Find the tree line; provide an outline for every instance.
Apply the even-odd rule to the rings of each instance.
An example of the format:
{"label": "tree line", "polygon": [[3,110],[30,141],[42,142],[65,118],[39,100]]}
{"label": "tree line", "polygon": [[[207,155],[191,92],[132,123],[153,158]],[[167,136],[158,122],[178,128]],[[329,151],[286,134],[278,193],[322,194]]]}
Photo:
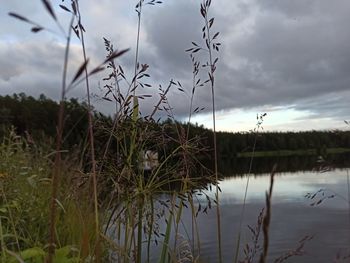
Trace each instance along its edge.
{"label": "tree line", "polygon": [[221,156],[232,157],[237,153],[248,152],[252,152],[255,143],[255,151],[275,151],[288,150],[292,151],[299,150],[308,150],[313,149],[320,153],[324,152],[330,148],[350,148],[350,131],[333,130],[321,131],[311,130],[313,131],[287,132],[270,132],[248,133],[236,133],[220,132],[218,135],[218,146]]}
{"label": "tree line", "polygon": [[[255,151],[302,150],[313,149],[320,151],[330,148],[350,148],[350,131],[333,130],[323,131],[314,131],[292,132],[261,132],[257,133],[251,132],[217,132],[218,153],[220,157],[236,157],[237,153],[252,152],[255,144]],[[54,138],[56,134],[57,116],[59,108],[59,104],[43,95],[36,99],[23,93],[5,96],[0,96],[0,138],[4,137],[8,129],[12,126],[15,128],[17,134],[24,136],[30,136],[33,140],[44,141]],[[77,99],[73,98],[65,102],[65,124],[64,143],[70,146],[77,145],[86,140],[88,120],[87,111],[87,106],[84,102],[80,103]],[[198,144],[210,154],[212,147],[212,131],[196,124],[189,124],[183,123],[170,119],[156,123],[151,126],[154,132],[165,133],[165,138],[177,138],[179,131],[185,134],[189,132],[187,139],[197,141]],[[103,130],[107,132],[112,126],[113,121],[111,117],[98,112],[94,110],[94,121],[97,127],[104,127]],[[102,132],[96,132],[97,140],[102,145],[103,141],[107,139],[107,135]],[[179,143],[176,139],[172,140],[170,139],[167,144],[168,150],[174,149]],[[152,148],[151,141],[148,146]]]}
{"label": "tree line", "polygon": [[[0,138],[4,137],[10,128],[14,127],[16,134],[27,137],[32,140],[39,142],[46,141],[55,138],[57,130],[57,118],[59,110],[59,104],[55,101],[48,98],[42,94],[37,99],[24,93],[22,93],[4,96],[0,96]],[[77,99],[72,98],[65,102],[65,117],[64,122],[65,130],[63,136],[65,145],[72,146],[79,143],[86,138],[86,134],[88,123],[87,106],[84,102],[80,103]],[[94,118],[107,122],[112,120],[108,117],[95,111],[94,114]]]}

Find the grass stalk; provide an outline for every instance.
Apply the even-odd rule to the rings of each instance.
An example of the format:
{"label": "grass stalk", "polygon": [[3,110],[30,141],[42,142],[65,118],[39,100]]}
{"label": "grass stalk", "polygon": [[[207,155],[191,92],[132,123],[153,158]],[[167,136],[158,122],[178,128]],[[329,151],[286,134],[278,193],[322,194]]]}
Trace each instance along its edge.
{"label": "grass stalk", "polygon": [[216,184],[216,192],[215,196],[216,204],[217,228],[217,232],[219,260],[220,263],[222,262],[222,251],[221,228],[221,215],[220,211],[219,188],[218,161],[217,148],[216,123],[216,116],[215,93],[215,68],[216,70],[215,64],[213,61],[213,49],[212,42],[215,36],[212,38],[210,29],[213,22],[211,24],[208,17],[208,13],[211,2],[211,0],[203,0],[201,7],[201,12],[205,22],[206,38],[205,37],[209,59],[209,80],[211,92],[212,114],[213,129],[214,163],[214,169]]}
{"label": "grass stalk", "polygon": [[256,146],[259,130],[263,121],[263,117],[267,115],[265,113],[258,116],[257,117],[257,122],[255,130],[254,128],[255,133],[253,146],[252,150],[252,154],[250,158],[248,173],[247,178],[244,195],[242,208],[240,218],[238,232],[237,240],[234,258],[234,263],[237,263],[240,247],[240,243],[242,228],[242,226],[244,219],[246,204],[247,197],[250,180],[250,176],[252,169],[253,162],[255,155]]}
{"label": "grass stalk", "polygon": [[150,215],[151,219],[150,219],[148,232],[147,249],[147,263],[150,263],[150,259],[151,245],[151,240],[153,233],[154,215],[155,212],[154,209],[153,197],[151,195],[150,200],[151,211]]}
{"label": "grass stalk", "polygon": [[[171,228],[173,219],[173,214],[170,210],[168,218],[166,221],[166,230],[162,247],[162,250],[160,256],[158,260],[158,263],[162,263],[167,262],[167,260],[169,253],[169,244],[171,232]],[[175,194],[173,194],[172,201],[172,207],[174,208],[175,205],[174,204],[176,201]],[[172,210],[174,210],[173,208]]]}
{"label": "grass stalk", "polygon": [[4,239],[2,223],[2,216],[0,216],[0,233],[1,249],[2,253],[1,258],[1,262],[4,263],[6,262],[6,247]]}
{"label": "grass stalk", "polygon": [[[141,18],[143,1],[144,0],[140,0],[137,5],[136,8],[136,9],[138,16],[137,32],[136,45],[135,55],[134,76],[138,75],[137,74],[138,64],[139,48],[140,40],[141,22]],[[136,81],[134,81],[134,93],[135,91]]]}
{"label": "grass stalk", "polygon": [[[20,250],[20,246],[17,231],[14,222],[14,217],[11,210],[10,206],[8,204],[7,198],[5,192],[3,188],[3,186],[1,183],[1,196],[4,200],[4,203],[7,204],[7,208],[9,216],[10,223],[12,227],[15,239],[16,239],[16,244],[18,251]],[[2,232],[2,227],[0,227],[1,229]],[[2,235],[1,233],[1,237],[3,237]]]}
{"label": "grass stalk", "polygon": [[126,208],[127,207],[126,211],[127,215],[125,219],[125,223],[124,240],[124,245],[126,253],[124,253],[124,260],[123,262],[128,262],[129,258],[125,256],[126,255],[130,255],[129,244],[128,246],[129,240],[129,228],[130,212],[130,208],[127,204]]}
{"label": "grass stalk", "polygon": [[191,197],[189,200],[189,203],[191,208],[192,218],[192,248],[194,253],[195,245],[195,240],[197,240],[197,244],[198,254],[199,256],[201,252],[201,245],[197,220],[195,208],[192,196]]}
{"label": "grass stalk", "polygon": [[[96,168],[95,149],[94,137],[93,124],[93,115],[91,103],[89,79],[88,75],[87,66],[84,69],[85,77],[85,81],[87,97],[88,111],[88,129],[90,149],[90,154],[92,166],[92,173],[93,195],[94,204],[95,224],[95,230],[97,250],[97,261],[99,261],[99,254],[98,256],[99,250],[99,235],[100,231],[99,226],[98,205],[97,188],[97,179]],[[82,49],[83,53],[84,64],[87,64],[88,60],[87,59],[85,44],[84,37],[84,32],[83,27],[81,21],[81,15],[79,5],[79,0],[75,0],[77,12],[78,26],[80,32],[81,42]]]}
{"label": "grass stalk", "polygon": [[244,195],[242,208],[240,218],[238,232],[237,240],[234,258],[234,263],[237,263],[238,259],[239,252],[240,248],[240,243],[242,227],[245,212],[248,189],[250,181],[250,175],[252,167],[254,156],[256,146],[257,136],[257,132],[255,135],[253,147],[252,155],[250,159],[248,172]]}
{"label": "grass stalk", "polygon": [[55,251],[56,233],[55,235],[56,215],[57,212],[56,203],[58,193],[59,181],[61,173],[61,151],[62,139],[64,123],[63,124],[64,116],[64,104],[66,93],[66,82],[67,78],[68,62],[70,46],[72,27],[74,20],[74,15],[72,15],[69,25],[68,33],[66,38],[66,42],[64,58],[62,78],[62,83],[61,96],[58,117],[58,124],[56,142],[56,149],[54,165],[54,169],[52,177],[52,189],[50,211],[50,216],[49,239],[49,248],[47,260],[48,263],[52,263],[53,257]]}
{"label": "grass stalk", "polygon": [[[137,5],[136,8],[136,9],[138,16],[137,32],[136,45],[135,55],[134,70],[133,92],[133,111],[134,113],[136,109],[138,112],[138,100],[136,96],[136,90],[137,82],[136,80],[137,72],[139,65],[139,60],[138,62],[139,56],[139,52],[140,38],[141,24],[141,20],[142,10],[143,0],[140,0]],[[138,114],[138,113],[139,112],[135,113]]]}
{"label": "grass stalk", "polygon": [[[109,135],[102,158],[100,162],[98,174],[98,177],[101,173],[109,150],[109,148],[111,144],[114,132],[116,131],[118,127],[119,117],[121,114],[120,110],[121,112],[122,107],[121,103],[116,100],[115,103],[115,115],[112,128],[110,131]],[[113,60],[110,62],[113,70],[115,85],[114,84],[116,98],[120,98],[121,96],[121,91],[120,89],[118,76],[116,66]],[[107,57],[107,59],[110,54],[113,54],[113,50],[112,46],[109,41],[106,38],[105,40],[108,45],[107,47],[110,48],[109,51],[110,52]],[[119,140],[117,137],[117,151],[116,156],[117,154],[117,160],[119,160],[120,153],[119,144]],[[118,111],[118,109],[118,103],[120,103],[120,106]]]}
{"label": "grass stalk", "polygon": [[138,233],[137,240],[137,256],[136,261],[137,263],[141,263],[142,247],[142,241],[143,215],[143,201],[144,201],[142,196],[139,196],[138,199],[138,216],[137,229]]}

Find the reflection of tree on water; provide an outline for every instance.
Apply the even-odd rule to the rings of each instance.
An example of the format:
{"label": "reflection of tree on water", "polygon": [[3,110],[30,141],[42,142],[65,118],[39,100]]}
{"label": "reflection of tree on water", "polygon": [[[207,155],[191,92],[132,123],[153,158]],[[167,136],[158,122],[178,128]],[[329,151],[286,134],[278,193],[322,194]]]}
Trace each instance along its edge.
{"label": "reflection of tree on water", "polygon": [[[284,172],[313,171],[311,170],[323,171],[327,169],[338,168],[350,168],[350,153],[344,154],[338,154],[328,155],[322,158],[321,162],[319,156],[294,156],[268,157],[264,157],[254,158],[253,161],[251,173],[255,174],[270,173],[274,164],[277,164],[277,173]],[[219,172],[225,176],[229,176],[246,174],[249,169],[250,158],[223,158],[219,160]]]}

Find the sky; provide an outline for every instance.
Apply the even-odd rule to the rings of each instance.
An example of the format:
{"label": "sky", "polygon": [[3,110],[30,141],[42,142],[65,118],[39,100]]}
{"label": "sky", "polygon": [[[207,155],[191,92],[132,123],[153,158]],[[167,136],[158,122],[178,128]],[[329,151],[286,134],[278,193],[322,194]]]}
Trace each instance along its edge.
{"label": "sky", "polygon": [[[285,131],[350,129],[343,121],[350,119],[350,29],[350,0],[234,0],[212,0],[209,16],[214,17],[213,33],[220,32],[218,39],[221,43],[220,51],[213,54],[219,59],[215,77],[215,91],[217,130],[228,131],[248,131],[255,128],[257,114],[267,113],[262,126],[265,131]],[[55,100],[59,100],[65,40],[40,0],[1,0],[0,19],[0,95],[4,95],[22,92],[37,97],[42,93]],[[199,10],[200,0],[163,0],[162,4],[144,7],[142,12],[139,62],[150,66],[148,72],[151,77],[147,82],[153,86],[139,90],[139,94],[152,94],[153,98],[142,101],[141,109],[145,116],[153,110],[154,102],[158,95],[158,85],[166,87],[170,80],[180,81],[187,94],[192,92],[192,64],[186,49],[191,47],[191,41],[204,45],[201,37],[202,19]],[[83,25],[86,30],[85,39],[90,70],[106,58],[103,37],[110,39],[116,49],[131,48],[128,52],[116,61],[122,65],[128,79],[132,77],[136,46],[137,23],[136,0],[81,0],[80,4]],[[193,108],[205,108],[202,112],[193,116],[191,121],[212,129],[211,100],[211,91],[208,85],[196,89]],[[90,79],[92,97],[96,109],[108,114],[113,114],[114,104],[101,99],[105,92],[103,79],[109,72],[102,72]],[[173,87],[168,94],[168,99],[177,119],[184,121],[188,119],[190,103],[189,96]],[[82,61],[82,50],[78,38],[73,38],[69,61],[69,78],[72,78]],[[31,26],[8,16],[9,11],[20,14],[52,30],[35,33],[30,32]],[[59,8],[59,4],[69,5],[70,1],[52,0],[52,5],[61,24],[66,28],[70,17],[68,13]],[[86,92],[84,86],[78,86],[66,95],[86,101]],[[197,52],[197,59],[204,64],[208,59],[206,52]],[[206,76],[204,67],[200,76]]]}

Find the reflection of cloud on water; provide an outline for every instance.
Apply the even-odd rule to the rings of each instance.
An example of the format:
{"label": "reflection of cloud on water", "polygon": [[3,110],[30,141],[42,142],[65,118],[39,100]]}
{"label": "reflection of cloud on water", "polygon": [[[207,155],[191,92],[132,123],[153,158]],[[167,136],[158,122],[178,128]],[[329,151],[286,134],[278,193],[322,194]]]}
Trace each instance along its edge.
{"label": "reflection of cloud on water", "polygon": [[[312,172],[284,173],[281,175],[276,175],[275,178],[273,193],[273,204],[297,202],[303,205],[310,205],[305,199],[305,194],[315,192],[321,189],[327,189],[341,196],[347,196],[347,179],[346,171],[337,169],[336,170],[330,171],[324,173]],[[242,202],[247,181],[247,177],[238,177],[234,178],[226,178],[219,184],[222,191],[220,195],[220,200],[222,204],[241,204]],[[255,177],[251,175],[248,190],[247,203],[265,203],[265,191],[269,188],[270,178],[269,174]],[[329,200],[324,205],[340,208],[344,206],[344,202],[336,202],[333,200]],[[212,197],[214,197],[214,190],[208,194]],[[199,197],[201,201],[205,202],[204,197]]]}
{"label": "reflection of cloud on water", "polygon": [[[311,262],[332,262],[339,250],[348,248],[350,228],[348,218],[348,206],[344,201],[338,198],[327,199],[318,206],[310,206],[311,201],[303,196],[308,192],[315,192],[322,188],[331,189],[347,197],[347,171],[338,169],[324,173],[311,172],[285,173],[275,176],[272,206],[272,216],[270,230],[269,262],[298,246],[298,241],[307,235],[315,237],[305,245],[306,254],[300,257],[291,258],[290,262],[306,263]],[[220,207],[224,262],[232,262],[233,256],[233,250],[236,246],[237,236],[242,206],[242,201],[247,178],[237,177],[239,178],[226,178],[220,184],[222,191],[220,195]],[[269,186],[269,174],[262,176],[251,176],[247,203],[242,227],[241,244],[241,254],[246,243],[251,242],[251,234],[246,225],[255,226],[259,213],[264,206],[265,192]],[[205,262],[217,263],[217,225],[216,210],[212,202],[212,209],[207,210],[207,213],[200,212],[196,220],[198,226],[201,243],[201,259]],[[192,224],[191,209],[183,209],[182,222],[180,228],[180,234],[188,237],[192,236],[191,228]],[[206,198],[202,196],[198,196],[201,202],[203,212]],[[214,186],[210,195],[214,197],[215,190]],[[159,255],[159,251],[154,253],[154,260]],[[164,224],[161,229],[166,229]]]}

